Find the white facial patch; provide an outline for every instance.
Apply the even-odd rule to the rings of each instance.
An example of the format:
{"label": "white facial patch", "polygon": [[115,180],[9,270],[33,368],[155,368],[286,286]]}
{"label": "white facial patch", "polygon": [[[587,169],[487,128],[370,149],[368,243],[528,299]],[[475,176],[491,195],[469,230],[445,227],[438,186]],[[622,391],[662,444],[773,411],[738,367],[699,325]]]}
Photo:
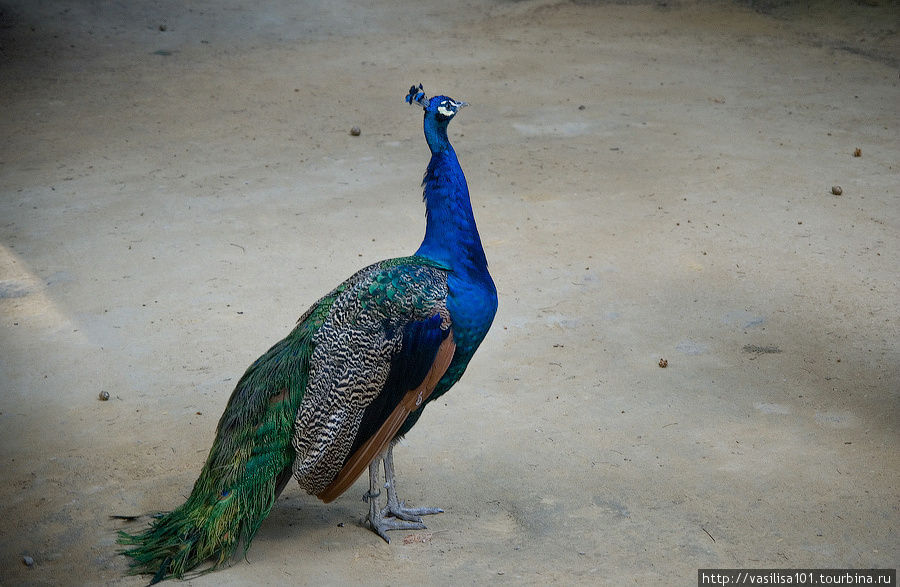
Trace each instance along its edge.
{"label": "white facial patch", "polygon": [[438,106],[437,112],[447,117],[450,117],[454,115],[456,111],[455,109],[451,109],[446,106],[445,107],[445,102]]}

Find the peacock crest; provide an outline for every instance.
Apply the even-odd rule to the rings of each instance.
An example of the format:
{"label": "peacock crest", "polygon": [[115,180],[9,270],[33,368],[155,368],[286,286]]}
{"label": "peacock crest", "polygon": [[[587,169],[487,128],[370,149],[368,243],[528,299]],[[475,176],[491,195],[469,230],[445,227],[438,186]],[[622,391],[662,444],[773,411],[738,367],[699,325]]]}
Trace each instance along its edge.
{"label": "peacock crest", "polygon": [[409,105],[415,103],[427,110],[429,104],[427,96],[424,92],[422,84],[421,84],[411,86],[405,100]]}

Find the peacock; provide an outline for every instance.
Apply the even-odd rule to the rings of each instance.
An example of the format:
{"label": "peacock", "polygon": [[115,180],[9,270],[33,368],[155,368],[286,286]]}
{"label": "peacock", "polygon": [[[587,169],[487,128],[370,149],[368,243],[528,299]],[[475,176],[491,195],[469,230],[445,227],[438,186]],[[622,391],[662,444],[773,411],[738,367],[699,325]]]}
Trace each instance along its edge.
{"label": "peacock", "polygon": [[405,102],[424,108],[424,133],[431,155],[422,183],[426,210],[425,239],[412,256],[383,260],[361,269],[312,305],[301,317],[292,331],[249,366],[238,382],[219,421],[211,450],[186,502],[173,511],[157,516],[142,533],[118,533],[133,574],[151,574],[153,583],[190,572],[208,572],[231,559],[241,544],[245,551],[292,476],[302,489],[328,503],[339,497],[368,467],[368,525],[388,543],[388,531],[424,529],[423,516],[443,512],[440,508],[409,507],[397,497],[392,447],[415,425],[426,405],[446,392],[459,380],[490,327],[497,309],[497,297],[470,202],[467,183],[447,134],[448,124],[467,103],[444,96],[427,97],[421,84],[411,87]]}

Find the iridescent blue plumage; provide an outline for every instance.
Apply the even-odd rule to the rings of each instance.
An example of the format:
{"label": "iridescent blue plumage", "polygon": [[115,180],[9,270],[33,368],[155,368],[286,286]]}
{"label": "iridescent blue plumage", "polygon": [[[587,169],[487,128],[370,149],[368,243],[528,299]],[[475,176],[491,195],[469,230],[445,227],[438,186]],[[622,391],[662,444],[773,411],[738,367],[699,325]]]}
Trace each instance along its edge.
{"label": "iridescent blue plumage", "polygon": [[[252,364],[239,381],[221,417],[207,461],[186,503],[154,521],[149,528],[138,534],[121,533],[120,542],[131,547],[123,552],[132,559],[132,572],[154,574],[153,582],[185,573],[210,560],[214,567],[229,560],[242,542],[247,547],[292,475],[308,491],[328,503],[343,493],[367,467],[369,471],[369,524],[385,541],[389,530],[425,528],[420,516],[442,511],[434,508],[408,508],[396,496],[392,450],[394,443],[416,423],[425,405],[451,388],[461,376],[490,327],[497,308],[497,297],[475,222],[465,177],[446,134],[449,122],[466,103],[443,96],[427,98],[421,85],[411,87],[405,101],[424,108],[424,132],[431,154],[423,182],[426,217],[425,237],[415,255],[378,262],[358,271],[319,300],[300,319],[292,332]],[[385,507],[379,508],[377,498],[382,488],[387,490]],[[379,463],[384,463],[385,485],[379,482]]]}
{"label": "iridescent blue plumage", "polygon": [[[497,292],[487,266],[487,262],[471,205],[467,183],[456,154],[446,134],[449,122],[461,108],[469,105],[444,96],[435,96],[426,102],[420,83],[414,101],[425,103],[424,129],[425,137],[432,154],[423,181],[423,192],[426,205],[426,234],[416,254],[446,264],[452,271],[448,278],[448,291],[447,307],[451,316],[457,348],[453,361],[431,396],[432,400],[446,392],[461,376],[491,325],[497,309]],[[401,430],[401,434],[407,432],[415,423],[421,413],[421,409],[411,415]],[[407,98],[413,95],[414,85]]]}

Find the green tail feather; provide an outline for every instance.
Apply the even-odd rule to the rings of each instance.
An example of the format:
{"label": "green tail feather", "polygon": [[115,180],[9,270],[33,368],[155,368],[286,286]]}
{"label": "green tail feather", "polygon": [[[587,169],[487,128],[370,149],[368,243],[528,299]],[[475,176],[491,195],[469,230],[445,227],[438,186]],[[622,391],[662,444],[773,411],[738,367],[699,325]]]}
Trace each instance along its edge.
{"label": "green tail feather", "polygon": [[219,422],[215,440],[203,469],[187,501],[180,507],[154,521],[149,528],[138,534],[119,533],[118,543],[131,547],[121,552],[131,558],[131,574],[154,574],[151,584],[172,577],[182,578],[184,574],[209,561],[212,565],[206,572],[231,559],[239,544],[243,543],[245,552],[262,522],[270,512],[283,485],[289,478],[294,455],[291,439],[294,420],[306,389],[309,359],[312,353],[311,336],[321,324],[334,297],[326,296],[303,317],[294,331],[251,365],[237,385]]}

